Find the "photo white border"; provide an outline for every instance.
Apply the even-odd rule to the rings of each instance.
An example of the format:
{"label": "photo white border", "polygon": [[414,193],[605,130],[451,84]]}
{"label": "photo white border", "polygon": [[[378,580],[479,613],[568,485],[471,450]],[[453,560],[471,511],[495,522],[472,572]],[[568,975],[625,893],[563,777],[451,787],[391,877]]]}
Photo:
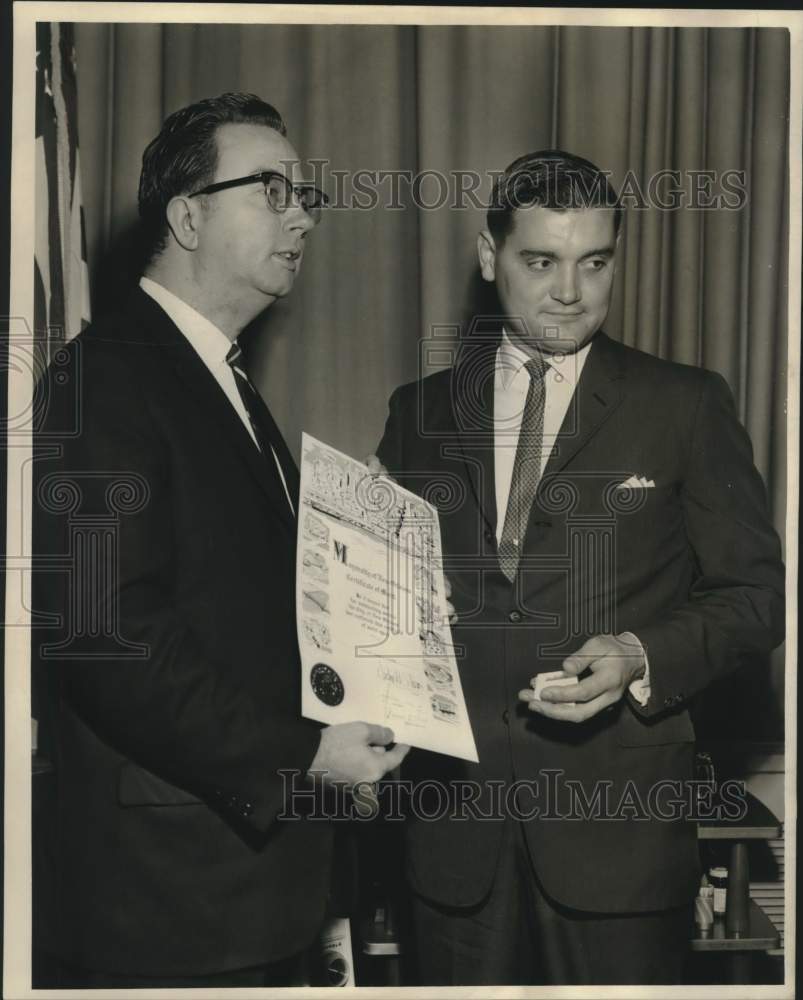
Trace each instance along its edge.
{"label": "photo white border", "polygon": [[[789,211],[789,358],[787,374],[787,453],[788,469],[786,536],[787,577],[785,819],[786,899],[785,986],[695,986],[695,996],[707,998],[790,998],[794,997],[795,937],[797,682],[796,678],[799,479],[801,260],[801,122],[803,114],[803,14],[799,11],[752,11],[552,8],[361,6],[158,3],[52,3],[19,1],[14,4],[10,316],[33,317],[35,76],[35,21],[178,23],[219,23],[516,25],[788,28],[790,32]],[[30,574],[23,571],[25,553],[30,551],[30,520],[12,499],[31,495],[31,442],[11,439],[8,447],[7,546],[5,657],[5,790],[3,996],[19,1000],[31,997],[77,997],[77,990],[31,990],[31,884],[30,665]],[[341,988],[340,996],[468,997],[667,998],[687,996],[690,987],[440,988]],[[96,990],[91,996],[140,998],[156,996],[311,998],[328,992],[314,988],[185,990]],[[9,368],[8,413],[23,414],[33,398],[33,372]],[[22,319],[12,320],[9,342],[30,336]]]}

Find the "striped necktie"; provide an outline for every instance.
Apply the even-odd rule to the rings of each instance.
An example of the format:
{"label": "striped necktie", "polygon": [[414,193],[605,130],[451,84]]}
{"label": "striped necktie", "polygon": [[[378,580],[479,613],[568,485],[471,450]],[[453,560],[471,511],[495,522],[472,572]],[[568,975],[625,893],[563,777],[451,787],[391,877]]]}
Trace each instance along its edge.
{"label": "striped necktie", "polygon": [[512,582],[516,574],[532,505],[540,477],[543,437],[545,397],[545,384],[544,377],[550,366],[541,358],[528,360],[525,366],[531,378],[522,419],[502,534],[498,550],[500,566],[506,577]]}
{"label": "striped necktie", "polygon": [[263,455],[272,454],[291,512],[295,517],[295,509],[291,498],[286,476],[278,456],[282,445],[272,440],[274,432],[268,421],[260,419],[260,411],[265,405],[249,378],[242,364],[242,350],[235,341],[226,356],[226,362],[231,368],[234,375],[236,384],[258,446]]}

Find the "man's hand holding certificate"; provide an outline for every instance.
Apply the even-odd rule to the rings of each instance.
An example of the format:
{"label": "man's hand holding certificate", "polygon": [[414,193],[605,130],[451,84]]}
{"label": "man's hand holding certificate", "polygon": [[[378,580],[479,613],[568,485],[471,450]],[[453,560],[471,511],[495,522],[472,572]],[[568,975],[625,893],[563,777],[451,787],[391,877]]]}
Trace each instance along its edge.
{"label": "man's hand holding certificate", "polygon": [[398,742],[477,762],[477,755],[451,642],[438,517],[434,507],[386,477],[372,475],[366,466],[304,434],[302,440],[301,485],[298,525],[297,584],[297,621],[302,664],[302,715],[332,725],[360,720],[392,729]]}
{"label": "man's hand holding certificate", "polygon": [[386,748],[394,742],[394,733],[385,727],[358,722],[352,722],[339,725],[331,726],[323,730],[318,751],[309,769],[310,775],[321,774],[331,783],[341,782],[348,786],[359,784],[372,784],[378,781],[388,772],[400,764],[410,747],[395,743],[390,750]]}

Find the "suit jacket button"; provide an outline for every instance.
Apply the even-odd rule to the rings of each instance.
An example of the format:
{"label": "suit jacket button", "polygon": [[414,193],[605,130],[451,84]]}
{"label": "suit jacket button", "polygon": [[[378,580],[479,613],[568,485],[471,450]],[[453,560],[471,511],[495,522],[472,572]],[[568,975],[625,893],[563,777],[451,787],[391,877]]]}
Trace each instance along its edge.
{"label": "suit jacket button", "polygon": [[502,720],[505,725],[508,725],[509,721],[509,713],[507,709],[505,709],[502,714]]}
{"label": "suit jacket button", "polygon": [[484,538],[487,544],[491,544],[494,540],[494,535],[490,529],[486,529],[484,533]]}
{"label": "suit jacket button", "polygon": [[508,616],[509,621],[515,624],[522,622],[523,617],[520,611],[516,610],[511,610]]}

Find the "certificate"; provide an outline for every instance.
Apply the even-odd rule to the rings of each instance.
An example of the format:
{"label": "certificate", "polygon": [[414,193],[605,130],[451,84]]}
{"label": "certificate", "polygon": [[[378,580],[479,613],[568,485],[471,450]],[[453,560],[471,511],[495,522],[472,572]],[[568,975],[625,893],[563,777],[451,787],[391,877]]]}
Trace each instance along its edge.
{"label": "certificate", "polygon": [[458,672],[446,613],[439,520],[435,507],[383,476],[372,476],[364,465],[303,433],[296,586],[298,636],[302,666],[302,715],[327,724],[361,721],[391,727],[398,742],[476,762],[478,758]]}

